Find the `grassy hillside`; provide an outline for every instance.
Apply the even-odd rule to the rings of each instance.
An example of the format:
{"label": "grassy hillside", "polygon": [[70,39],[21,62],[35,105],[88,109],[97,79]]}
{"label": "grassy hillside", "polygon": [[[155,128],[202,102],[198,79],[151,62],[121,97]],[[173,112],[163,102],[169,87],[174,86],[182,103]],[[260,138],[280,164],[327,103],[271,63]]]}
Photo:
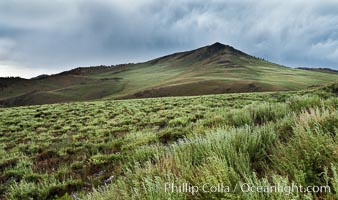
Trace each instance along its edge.
{"label": "grassy hillside", "polygon": [[[65,199],[75,198],[90,199],[260,199],[336,199],[338,188],[338,97],[338,83],[326,87],[294,92],[284,92],[229,94],[201,96],[124,100],[120,101],[112,100],[0,109],[0,198],[9,199],[52,199],[58,197]],[[268,186],[280,184],[285,187],[294,184],[305,186],[329,186],[331,192],[303,193],[274,192],[270,193],[243,193],[236,185],[244,183],[259,186]],[[231,192],[215,193],[193,193],[164,192],[165,182],[186,183],[193,185],[210,184],[205,188],[222,183],[231,188]],[[138,73],[137,69],[127,73]],[[105,77],[101,75],[96,78]]]}
{"label": "grassy hillside", "polygon": [[289,68],[275,64],[253,57],[226,45],[215,43],[215,44],[194,50],[169,55],[143,63],[122,65],[109,67],[99,66],[101,67],[79,68],[48,77],[44,77],[32,80],[18,79],[0,79],[0,105],[5,106],[28,105],[63,102],[80,101],[98,99],[119,99],[153,97],[178,96],[243,92],[298,90],[315,85],[319,85],[338,80],[338,74]]}

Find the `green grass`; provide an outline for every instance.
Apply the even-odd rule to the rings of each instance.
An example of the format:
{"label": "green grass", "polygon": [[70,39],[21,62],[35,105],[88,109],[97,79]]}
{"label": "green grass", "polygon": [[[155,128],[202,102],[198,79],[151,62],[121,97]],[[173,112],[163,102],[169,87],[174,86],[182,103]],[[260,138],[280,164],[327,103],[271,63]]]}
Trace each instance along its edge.
{"label": "green grass", "polygon": [[[338,112],[337,83],[323,88],[291,92],[250,93],[126,100],[112,100],[6,108],[0,109],[0,199],[52,199],[56,198],[69,199],[77,197],[83,199],[266,199],[331,199],[337,198],[338,182],[338,142]],[[308,186],[329,185],[332,193],[243,193],[239,189],[226,193],[170,193],[163,191],[166,182],[187,183],[194,185],[223,183],[231,188],[244,183],[267,186],[280,184],[286,186],[293,184]]]}

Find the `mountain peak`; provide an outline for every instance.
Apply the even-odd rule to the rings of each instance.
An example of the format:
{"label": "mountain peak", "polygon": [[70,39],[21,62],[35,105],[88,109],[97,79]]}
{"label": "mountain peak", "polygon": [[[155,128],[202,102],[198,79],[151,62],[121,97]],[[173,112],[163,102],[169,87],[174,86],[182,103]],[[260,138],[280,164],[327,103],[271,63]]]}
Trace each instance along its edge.
{"label": "mountain peak", "polygon": [[224,48],[225,45],[219,42],[216,42],[210,46],[223,46]]}
{"label": "mountain peak", "polygon": [[217,42],[209,46],[210,48],[217,49],[223,49],[227,46],[219,42]]}
{"label": "mountain peak", "polygon": [[211,45],[207,46],[206,45],[207,52],[208,52],[212,54],[213,54],[217,52],[222,52],[226,49],[226,45],[225,45],[221,43],[217,42]]}
{"label": "mountain peak", "polygon": [[237,55],[245,55],[250,56],[245,53],[241,51],[236,49],[233,47],[232,46],[223,44],[219,42],[217,42],[211,45],[207,46],[206,47],[208,52],[213,53],[223,53],[225,52],[229,54],[229,53]]}

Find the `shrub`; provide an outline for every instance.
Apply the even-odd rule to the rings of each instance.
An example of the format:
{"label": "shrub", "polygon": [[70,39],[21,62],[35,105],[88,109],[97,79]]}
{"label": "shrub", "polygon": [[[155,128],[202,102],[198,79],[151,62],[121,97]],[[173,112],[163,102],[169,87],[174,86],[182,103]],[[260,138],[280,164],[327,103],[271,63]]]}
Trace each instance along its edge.
{"label": "shrub", "polygon": [[305,95],[301,96],[295,96],[291,97],[288,103],[293,111],[299,112],[300,111],[304,109],[307,109],[316,107],[320,107],[321,105],[321,99],[316,95],[308,96],[310,95]]}
{"label": "shrub", "polygon": [[[316,109],[312,109],[303,112],[297,116],[295,124],[293,127],[294,135],[289,139],[287,143],[280,143],[272,156],[272,161],[275,167],[281,174],[289,176],[294,181],[299,184],[306,185],[323,185],[324,183],[323,174],[326,168],[330,167],[331,163],[338,163],[338,157],[336,138],[329,132],[326,126],[329,126],[332,116],[327,109]],[[337,130],[335,128],[335,136]],[[323,126],[319,124],[325,124]]]}

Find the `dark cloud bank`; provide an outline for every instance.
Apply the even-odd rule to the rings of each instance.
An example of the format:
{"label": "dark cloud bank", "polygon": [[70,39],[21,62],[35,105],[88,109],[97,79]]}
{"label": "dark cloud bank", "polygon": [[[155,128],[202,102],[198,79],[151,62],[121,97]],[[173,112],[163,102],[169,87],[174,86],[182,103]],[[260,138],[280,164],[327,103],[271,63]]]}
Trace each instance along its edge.
{"label": "dark cloud bank", "polygon": [[79,66],[85,66],[103,64],[112,64],[143,61],[173,52],[192,49],[209,44],[217,41],[231,45],[250,54],[268,59],[272,61],[290,66],[298,66],[313,67],[318,66],[338,69],[338,2],[326,0],[319,1],[311,0],[299,0],[289,1],[265,0],[258,1],[250,0],[229,0],[225,1],[215,0],[204,1],[200,0],[119,0],[105,1],[101,0],[93,1],[79,0],[67,1],[57,0],[53,1],[37,0],[12,0],[0,2],[0,76],[17,75],[28,77],[42,73],[53,73]]}

